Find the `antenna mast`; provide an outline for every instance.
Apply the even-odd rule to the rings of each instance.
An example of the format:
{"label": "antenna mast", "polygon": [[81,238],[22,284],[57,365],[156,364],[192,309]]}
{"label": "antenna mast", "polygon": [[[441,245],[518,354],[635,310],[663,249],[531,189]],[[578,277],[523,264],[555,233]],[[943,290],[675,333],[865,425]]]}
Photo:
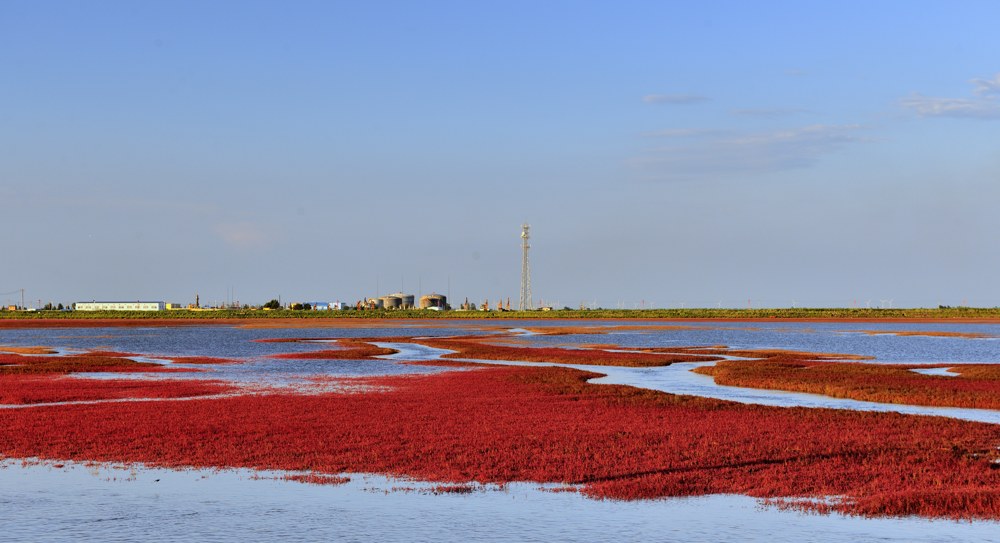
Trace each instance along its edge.
{"label": "antenna mast", "polygon": [[521,283],[519,306],[519,311],[532,310],[533,308],[530,279],[529,261],[528,254],[530,246],[528,241],[530,236],[529,233],[530,227],[526,222],[522,227],[521,240],[522,238],[522,260]]}

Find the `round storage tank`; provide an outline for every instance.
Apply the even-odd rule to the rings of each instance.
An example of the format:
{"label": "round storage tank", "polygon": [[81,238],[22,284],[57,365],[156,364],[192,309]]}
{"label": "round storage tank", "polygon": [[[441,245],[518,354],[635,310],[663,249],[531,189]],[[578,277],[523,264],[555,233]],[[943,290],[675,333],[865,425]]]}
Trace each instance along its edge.
{"label": "round storage tank", "polygon": [[400,304],[403,309],[409,309],[415,307],[415,296],[411,294],[406,294],[399,292],[400,293],[395,293],[389,296],[398,297],[400,300]]}
{"label": "round storage tank", "polygon": [[431,294],[420,297],[420,309],[426,309],[432,307],[443,309],[447,308],[446,296],[435,294]]}
{"label": "round storage tank", "polygon": [[385,309],[399,309],[402,305],[402,300],[399,296],[391,295],[381,297],[382,302]]}

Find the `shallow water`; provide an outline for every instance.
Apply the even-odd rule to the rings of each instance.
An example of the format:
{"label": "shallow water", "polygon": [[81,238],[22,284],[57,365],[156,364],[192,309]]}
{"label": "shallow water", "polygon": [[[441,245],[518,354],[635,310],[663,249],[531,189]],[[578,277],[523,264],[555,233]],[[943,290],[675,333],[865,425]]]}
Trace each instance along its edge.
{"label": "shallow water", "polygon": [[[324,486],[253,478],[250,472],[176,471],[143,468],[133,471],[71,465],[61,468],[7,462],[0,471],[0,541],[120,541],[142,539],[156,541],[328,540],[555,541],[633,540],[676,541],[994,541],[1000,538],[1000,523],[855,518],[836,515],[822,516],[764,508],[753,498],[726,496],[634,502],[596,501],[571,493],[542,492],[535,484],[511,485],[504,490],[458,495],[392,491],[397,486],[425,488],[418,484],[356,475],[348,485]],[[456,335],[476,332],[437,324],[433,328],[391,329],[246,329],[215,327],[0,330],[0,345],[42,345],[64,349],[108,349],[150,356],[206,356],[244,359],[244,365],[198,366],[206,371],[184,377],[230,380],[247,384],[294,385],[313,375],[343,377],[444,371],[453,369],[399,364],[395,360],[434,360],[442,350],[404,344],[402,353],[374,361],[273,360],[272,354],[331,348],[323,343],[260,343],[254,339]],[[874,356],[877,362],[940,363],[1000,362],[1000,343],[993,339],[868,335],[856,330],[915,330],[969,332],[1000,336],[999,325],[864,323],[698,323],[696,329],[622,330],[606,336],[584,335],[551,336],[520,334],[519,339],[534,345],[616,343],[629,347],[651,346],[727,345],[734,348],[776,348]],[[718,387],[710,378],[686,371],[696,364],[677,364],[663,368],[579,367],[608,375],[598,380],[755,403],[900,410],[900,406],[884,406],[812,395]],[[513,327],[593,324],[585,322],[503,322]],[[179,374],[148,374],[147,378],[178,378]]]}
{"label": "shallow water", "polygon": [[[350,483],[332,486],[257,479],[248,471],[118,469],[70,464],[58,469],[48,465],[22,466],[10,463],[0,471],[0,524],[3,540],[51,542],[90,541],[332,541],[728,541],[849,542],[862,541],[965,542],[995,541],[1000,524],[991,522],[930,521],[921,519],[863,519],[834,515],[822,516],[762,507],[755,499],[726,495],[638,502],[593,501],[573,493],[540,491],[538,485],[520,484],[469,494],[431,494],[430,485],[352,474]],[[392,490],[401,487],[416,489],[408,491]]]}
{"label": "shallow water", "polygon": [[[735,349],[758,349],[777,348],[810,352],[851,354],[874,357],[873,363],[926,363],[949,362],[953,363],[1000,362],[1000,324],[940,323],[859,323],[847,322],[825,323],[801,322],[696,322],[657,323],[657,325],[684,327],[676,329],[640,331],[624,330],[605,336],[596,335],[533,336],[525,338],[535,344],[548,345],[567,343],[614,343],[627,347],[711,346],[725,345]],[[975,333],[990,336],[983,338],[924,336],[900,336],[887,334],[892,331],[914,331]],[[629,327],[636,324],[623,322],[618,324]],[[875,336],[860,331],[878,332]]]}

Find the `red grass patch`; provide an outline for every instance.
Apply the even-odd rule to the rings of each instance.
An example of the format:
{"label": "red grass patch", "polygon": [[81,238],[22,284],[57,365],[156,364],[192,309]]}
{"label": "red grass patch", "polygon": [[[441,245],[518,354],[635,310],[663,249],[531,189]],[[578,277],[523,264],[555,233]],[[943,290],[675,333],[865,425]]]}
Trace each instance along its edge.
{"label": "red grass patch", "polygon": [[481,368],[486,366],[482,363],[446,360],[440,360],[416,361],[408,361],[398,362],[401,364],[419,366],[445,367],[460,368]]}
{"label": "red grass patch", "polygon": [[758,331],[760,328],[744,327],[737,328],[724,326],[700,325],[673,325],[644,324],[640,325],[601,325],[579,326],[533,326],[526,329],[532,332],[545,335],[587,335],[604,334],[615,332],[633,331],[638,332],[667,331],[714,330],[725,330]]}
{"label": "red grass patch", "polygon": [[444,338],[430,338],[410,339],[409,341],[430,347],[453,350],[457,352],[444,355],[444,358],[466,358],[490,360],[577,364],[605,366],[649,367],[656,366],[665,366],[675,362],[720,360],[720,357],[698,356],[676,352],[680,349],[663,350],[651,349],[636,350],[620,349],[623,353],[596,349],[571,349],[552,347],[526,347],[510,345],[499,345],[487,342],[504,341],[508,338],[501,336]]}
{"label": "red grass patch", "polygon": [[763,498],[844,496],[832,509],[856,514],[941,516],[1000,519],[1000,470],[995,469],[1000,438],[999,426],[940,418],[831,410],[755,406],[584,382],[594,374],[550,367],[492,367],[470,372],[450,372],[429,376],[368,378],[366,383],[386,389],[376,394],[274,395],[174,402],[64,406],[0,411],[0,456],[146,463],[155,466],[238,467],[326,473],[369,472],[453,484],[528,481],[583,485],[582,493],[598,498],[635,499],[734,492]]}
{"label": "red grass patch", "polygon": [[0,375],[33,374],[61,374],[83,372],[172,372],[186,370],[174,368],[166,368],[159,364],[139,362],[119,357],[119,353],[97,353],[61,356],[39,356],[4,354],[0,353]]}
{"label": "red grass patch", "polygon": [[911,369],[929,367],[922,365],[894,365],[823,362],[781,359],[757,361],[722,361],[713,366],[696,368],[696,372],[713,376],[715,382],[721,385],[812,393],[835,397],[884,403],[989,409],[1000,409],[1000,365],[974,365],[953,367],[953,371],[961,373],[959,377],[926,375],[915,373]]}
{"label": "red grass patch", "polygon": [[93,350],[86,353],[87,356],[103,357],[122,358],[127,358],[131,357],[144,356],[139,354],[135,353],[107,350]]}
{"label": "red grass patch", "polygon": [[24,355],[41,354],[54,354],[57,352],[49,347],[37,346],[20,347],[10,346],[0,346],[0,353],[20,354]]}
{"label": "red grass patch", "polygon": [[[336,344],[342,348],[329,350],[322,350],[271,355],[272,358],[289,359],[302,359],[306,360],[317,359],[348,360],[356,360],[371,359],[376,356],[393,354],[399,351],[392,349],[378,347],[372,344],[371,341],[388,341],[386,340],[337,339]],[[303,342],[316,340],[307,340],[299,339],[294,341]],[[274,340],[262,340],[268,342],[275,342]],[[288,342],[286,339],[277,342]]]}
{"label": "red grass patch", "polygon": [[972,379],[995,380],[1000,381],[1000,364],[965,364],[949,368],[950,371],[960,374],[963,377]]}
{"label": "red grass patch", "polygon": [[222,364],[233,364],[240,363],[240,360],[215,357],[195,356],[188,356],[184,357],[171,357],[170,360],[176,363],[187,364],[211,365]]}
{"label": "red grass patch", "polygon": [[473,485],[467,484],[462,484],[460,485],[436,485],[431,488],[431,493],[436,495],[441,494],[472,494],[477,489]]}
{"label": "red grass patch", "polygon": [[83,379],[42,375],[0,375],[0,404],[21,405],[42,403],[141,398],[175,398],[194,397],[227,393],[233,391],[234,387],[218,381],[172,380],[111,380]]}
{"label": "red grass patch", "polygon": [[281,477],[282,480],[311,484],[326,485],[338,485],[345,484],[351,481],[350,477],[333,475],[317,474],[289,474]]}
{"label": "red grass patch", "polygon": [[853,330],[846,332],[860,333],[871,335],[919,336],[932,337],[966,338],[971,339],[992,338],[996,335],[974,332],[938,331],[899,331],[877,330]]}

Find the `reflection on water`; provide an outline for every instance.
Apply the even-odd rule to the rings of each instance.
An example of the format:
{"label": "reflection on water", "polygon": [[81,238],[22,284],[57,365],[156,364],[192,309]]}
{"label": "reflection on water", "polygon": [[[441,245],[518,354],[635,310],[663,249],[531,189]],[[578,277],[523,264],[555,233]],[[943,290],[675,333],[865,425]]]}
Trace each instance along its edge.
{"label": "reflection on water", "polygon": [[[625,347],[662,346],[701,346],[724,345],[737,349],[761,349],[776,348],[811,352],[852,354],[875,357],[874,362],[897,363],[923,363],[952,362],[957,363],[1000,362],[1000,324],[943,323],[860,323],[856,322],[838,323],[788,322],[772,323],[700,322],[692,329],[658,330],[643,331],[627,330],[616,332],[610,338],[592,335],[534,336],[527,339],[536,344],[549,345],[568,343],[603,343],[606,339]],[[882,331],[919,331],[975,333],[991,336],[985,338],[879,335],[864,334],[861,330]],[[693,326],[689,323],[678,322],[673,324],[679,326]]]}
{"label": "reflection on water", "polygon": [[[50,542],[91,541],[235,541],[258,540],[307,541],[700,541],[854,542],[859,541],[995,541],[1000,524],[989,522],[930,521],[919,519],[862,519],[837,515],[821,516],[762,507],[756,500],[735,495],[634,502],[595,501],[570,493],[545,492],[530,484],[514,484],[498,490],[460,494],[431,494],[427,485],[354,474],[346,485],[327,486],[258,479],[249,471],[172,471],[156,469],[116,469],[69,464],[59,469],[47,465],[22,467],[9,463],[0,472],[0,522],[5,540]],[[417,491],[392,491],[399,486]]]}
{"label": "reflection on water", "polygon": [[[1000,324],[936,323],[769,323],[700,322],[692,328],[690,323],[658,323],[654,325],[674,325],[691,328],[637,330],[625,329],[608,336],[590,335],[518,335],[519,340],[538,345],[601,343],[611,341],[626,347],[663,346],[726,345],[736,349],[777,348],[815,352],[856,354],[875,357],[875,362],[910,363],[952,362],[957,363],[1000,362]],[[291,343],[261,343],[252,340],[269,338],[394,337],[410,335],[437,336],[483,333],[463,327],[451,328],[442,323],[439,328],[247,329],[219,326],[195,326],[155,328],[104,328],[0,330],[0,344],[78,349],[104,349],[162,356],[210,356],[228,358],[256,358],[278,353],[317,350],[330,346],[319,342]],[[993,337],[981,338],[874,335],[863,334],[860,330],[885,331],[917,331],[978,333]],[[515,328],[578,326],[594,325],[585,321],[505,321],[503,325]],[[635,321],[616,324],[635,328]],[[612,326],[616,323],[600,322],[601,326]]]}

